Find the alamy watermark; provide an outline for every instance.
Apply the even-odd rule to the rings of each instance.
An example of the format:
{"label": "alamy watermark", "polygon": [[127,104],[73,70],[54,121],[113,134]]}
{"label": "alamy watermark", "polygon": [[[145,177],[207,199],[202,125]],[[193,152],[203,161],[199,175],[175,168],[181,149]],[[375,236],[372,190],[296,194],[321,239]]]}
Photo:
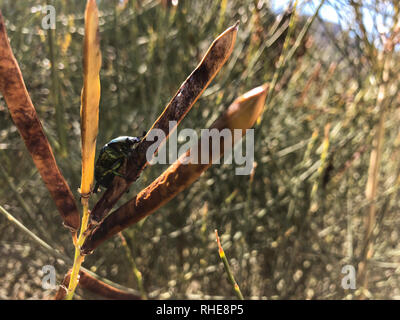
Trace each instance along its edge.
{"label": "alamy watermark", "polygon": [[41,268],[42,275],[42,288],[45,290],[53,290],[57,288],[56,281],[56,271],[54,266],[50,265],[46,265]]}
{"label": "alamy watermark", "polygon": [[345,275],[342,279],[341,284],[343,289],[352,289],[352,290],[356,289],[356,270],[354,266],[352,265],[344,265],[341,271],[342,274],[346,274]]}
{"label": "alamy watermark", "polygon": [[[231,130],[227,129],[220,130],[216,129],[202,129],[200,140],[195,130],[191,129],[183,129],[179,133],[174,129],[177,125],[177,121],[169,121],[169,132],[171,132],[167,143],[165,132],[160,129],[152,129],[146,137],[146,141],[155,142],[147,149],[146,156],[146,160],[151,164],[171,164],[179,159],[182,164],[221,164],[221,158],[223,158],[223,164],[236,164],[235,175],[249,175],[253,169],[254,159],[254,129],[246,129],[242,139],[244,130],[240,129]],[[178,140],[187,141],[180,146],[178,151]],[[243,155],[243,143],[245,140],[245,151]]]}
{"label": "alamy watermark", "polygon": [[45,15],[42,20],[42,28],[46,30],[53,29],[53,30],[56,29],[56,10],[54,6],[50,5],[47,5],[42,7],[42,13],[45,14]]}

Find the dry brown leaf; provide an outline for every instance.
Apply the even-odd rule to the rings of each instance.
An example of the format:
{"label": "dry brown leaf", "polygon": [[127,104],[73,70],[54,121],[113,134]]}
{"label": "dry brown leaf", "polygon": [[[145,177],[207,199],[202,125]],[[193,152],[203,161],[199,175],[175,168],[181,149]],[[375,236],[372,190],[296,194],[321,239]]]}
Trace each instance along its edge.
{"label": "dry brown leaf", "polygon": [[63,220],[64,225],[70,229],[74,234],[79,227],[80,222],[79,213],[74,198],[71,191],[57,165],[51,147],[43,130],[43,128],[26,88],[20,69],[11,49],[5,27],[3,18],[0,12],[0,90],[3,95],[6,102],[12,118],[27,148],[30,153],[37,168],[58,209]]}
{"label": "dry brown leaf", "polygon": [[98,132],[99,107],[100,97],[100,77],[101,59],[98,11],[95,0],[88,0],[85,14],[85,32],[83,60],[84,60],[84,83],[81,98],[81,130],[82,152],[82,179],[80,191],[83,196],[89,195],[92,189],[94,174],[94,166],[96,147],[96,140]]}

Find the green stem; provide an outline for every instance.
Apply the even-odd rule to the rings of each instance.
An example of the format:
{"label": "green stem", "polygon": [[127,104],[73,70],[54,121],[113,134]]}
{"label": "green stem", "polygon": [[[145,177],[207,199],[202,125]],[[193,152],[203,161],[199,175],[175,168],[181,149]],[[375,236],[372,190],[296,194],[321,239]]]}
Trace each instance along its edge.
{"label": "green stem", "polygon": [[236,281],[232,272],[229,264],[223,249],[221,245],[217,230],[215,230],[216,237],[219,249],[219,255],[224,265],[225,271],[231,284],[232,284],[234,291],[239,300],[244,300],[244,298],[242,294],[239,286]]}

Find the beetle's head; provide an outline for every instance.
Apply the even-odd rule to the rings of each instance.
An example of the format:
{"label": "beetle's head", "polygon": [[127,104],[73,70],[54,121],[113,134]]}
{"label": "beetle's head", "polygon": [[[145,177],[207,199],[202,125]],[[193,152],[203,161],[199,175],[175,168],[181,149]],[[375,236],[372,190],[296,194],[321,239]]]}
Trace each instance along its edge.
{"label": "beetle's head", "polygon": [[136,137],[131,137],[127,136],[123,144],[124,145],[121,145],[122,150],[124,150],[124,152],[129,153],[133,150],[135,145],[139,142],[140,142],[140,139]]}
{"label": "beetle's head", "polygon": [[139,142],[140,142],[140,139],[136,137],[127,137],[126,140],[126,144],[132,147]]}

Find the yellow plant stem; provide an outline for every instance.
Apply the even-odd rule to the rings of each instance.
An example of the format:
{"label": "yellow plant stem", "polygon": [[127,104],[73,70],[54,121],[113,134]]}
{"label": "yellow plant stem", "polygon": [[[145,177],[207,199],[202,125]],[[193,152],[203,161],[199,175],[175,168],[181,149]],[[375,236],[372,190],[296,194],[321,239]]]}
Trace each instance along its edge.
{"label": "yellow plant stem", "polygon": [[81,254],[80,249],[86,238],[85,232],[87,228],[88,224],[89,213],[88,206],[88,198],[82,198],[83,212],[80,234],[78,239],[75,245],[75,253],[74,262],[72,270],[67,294],[64,300],[72,300],[75,290],[78,284],[78,277],[81,265],[84,260],[84,256]]}

